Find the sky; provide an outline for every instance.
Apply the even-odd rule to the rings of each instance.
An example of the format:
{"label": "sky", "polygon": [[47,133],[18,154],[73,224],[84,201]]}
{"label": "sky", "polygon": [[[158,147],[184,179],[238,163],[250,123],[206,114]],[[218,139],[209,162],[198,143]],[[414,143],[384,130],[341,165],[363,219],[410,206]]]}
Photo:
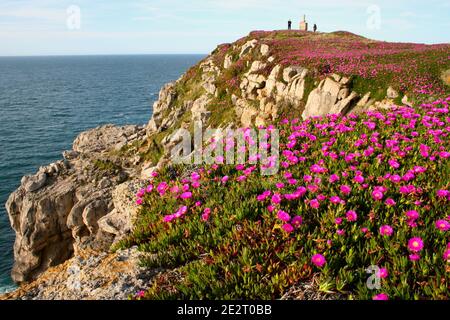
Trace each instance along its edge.
{"label": "sky", "polygon": [[345,30],[374,39],[399,42],[450,43],[450,0],[338,0],[125,0],[0,0],[0,56],[59,55],[122,54],[186,54],[193,53],[206,54],[214,50],[218,44],[232,42],[255,30],[274,30],[287,28],[287,22],[290,18],[296,28],[305,13],[310,24],[316,23],[320,31],[327,32]]}

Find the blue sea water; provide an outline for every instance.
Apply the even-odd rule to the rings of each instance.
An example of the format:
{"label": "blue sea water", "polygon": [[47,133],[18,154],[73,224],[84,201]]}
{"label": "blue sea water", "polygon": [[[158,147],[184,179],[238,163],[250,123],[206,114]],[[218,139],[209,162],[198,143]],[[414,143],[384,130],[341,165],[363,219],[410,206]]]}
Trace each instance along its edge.
{"label": "blue sea water", "polygon": [[60,159],[62,151],[70,149],[74,138],[81,132],[100,125],[110,123],[119,125],[147,123],[151,115],[151,105],[157,99],[160,88],[166,83],[175,80],[190,67],[204,57],[200,55],[132,55],[128,56],[77,56],[55,57],[0,57],[0,294],[15,287],[9,276],[14,257],[12,251],[14,237],[5,208],[6,197],[18,187],[22,176],[34,173],[41,166]]}

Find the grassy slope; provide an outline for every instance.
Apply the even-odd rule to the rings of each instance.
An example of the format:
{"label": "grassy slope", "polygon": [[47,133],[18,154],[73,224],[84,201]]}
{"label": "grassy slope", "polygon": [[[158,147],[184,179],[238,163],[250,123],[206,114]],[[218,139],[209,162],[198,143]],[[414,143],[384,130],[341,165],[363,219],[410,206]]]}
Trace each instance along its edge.
{"label": "grassy slope", "polygon": [[[167,167],[154,182],[154,188],[161,182],[167,182],[170,187],[188,185],[193,195],[185,201],[169,191],[162,197],[156,190],[146,194],[134,235],[120,245],[127,246],[138,244],[143,251],[153,253],[152,259],[143,262],[148,267],[161,267],[164,271],[155,281],[153,289],[146,293],[146,298],[279,298],[291,285],[308,280],[318,273],[321,292],[341,292],[351,298],[369,299],[377,293],[387,293],[392,298],[412,299],[427,298],[443,299],[449,297],[449,266],[443,257],[448,247],[448,232],[436,230],[437,220],[448,220],[448,199],[437,197],[437,191],[450,188],[449,167],[445,152],[449,152],[448,127],[448,101],[439,101],[436,105],[419,108],[416,122],[411,120],[412,110],[402,109],[394,112],[363,115],[361,119],[329,118],[292,124],[277,124],[281,131],[282,142],[286,143],[292,132],[300,133],[293,148],[282,145],[282,150],[290,151],[280,160],[292,162],[275,176],[261,177],[257,171],[245,173],[232,166],[205,167],[196,169],[201,176],[200,187],[193,186],[183,167]],[[419,102],[450,94],[440,78],[443,71],[449,68],[449,46],[429,46],[375,42],[347,33],[313,35],[297,32],[256,32],[238,41],[241,45],[250,38],[257,38],[270,45],[276,63],[287,65],[297,64],[309,67],[317,79],[335,71],[353,78],[354,89],[363,93],[369,91],[381,93],[391,84],[403,93],[413,95]],[[219,123],[231,108],[229,100],[232,93],[239,94],[236,81],[247,68],[247,62],[259,58],[258,53],[240,60],[231,46],[225,44],[216,50],[214,56],[219,66],[226,53],[233,54],[236,63],[218,79],[219,97],[214,100],[215,105],[213,121]],[[281,194],[291,194],[301,187],[310,187],[301,198],[276,204],[273,212],[267,209],[272,199],[257,201],[257,196],[268,190]],[[382,281],[382,289],[374,291],[368,290],[365,284],[368,276],[364,270],[372,264],[388,269],[389,276]],[[283,222],[276,217],[281,208],[292,216],[300,215],[304,223],[292,233],[283,232]],[[409,261],[408,239],[419,236],[424,242],[420,262]],[[179,95],[180,102],[198,90],[186,90],[186,86],[194,86],[198,79],[198,70],[196,66],[186,76]],[[181,218],[168,224],[162,219],[185,205],[189,211]],[[328,262],[320,269],[310,262],[315,253],[321,253]],[[416,210],[420,215],[416,227],[406,218],[406,212]],[[388,224],[395,230],[391,238],[380,235],[380,228]],[[382,201],[373,200],[372,193],[380,186],[385,188]],[[359,216],[356,222],[346,221],[346,212],[355,210]],[[313,164],[319,164],[328,171],[319,174],[310,172]],[[421,155],[421,145],[429,145],[432,158]],[[342,185],[352,186],[352,192],[347,196],[339,190]],[[285,173],[290,173],[297,181],[295,185],[288,185]],[[366,179],[362,186],[353,181],[359,172]],[[414,192],[406,194],[401,193],[401,186],[414,186]],[[403,180],[397,183],[390,181],[389,175],[398,174]],[[339,196],[345,203],[331,204],[331,196]],[[419,168],[425,169],[426,173],[416,173],[410,182],[410,172]],[[396,159],[401,167],[396,170],[387,162]],[[320,206],[317,210],[310,206],[313,199],[319,199]],[[329,181],[331,174],[337,174],[341,181],[334,183]],[[212,209],[208,219],[201,219],[205,209]],[[392,198],[397,205],[389,206],[383,201]],[[220,182],[223,176],[230,176],[226,185]],[[424,112],[438,106],[444,111]],[[314,182],[305,181],[304,176],[313,176]],[[337,160],[330,157],[331,150],[339,156]],[[277,189],[276,182],[286,184],[282,189]],[[343,218],[342,224],[337,226],[335,218]],[[373,146],[374,153],[363,154]],[[372,122],[376,129],[368,129]],[[328,142],[329,150],[322,149]]]}

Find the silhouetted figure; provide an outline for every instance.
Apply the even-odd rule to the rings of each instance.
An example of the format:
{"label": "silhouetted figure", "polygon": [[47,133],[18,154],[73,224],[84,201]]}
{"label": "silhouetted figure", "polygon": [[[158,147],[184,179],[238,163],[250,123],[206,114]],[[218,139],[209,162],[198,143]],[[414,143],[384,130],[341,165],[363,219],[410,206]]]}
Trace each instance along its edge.
{"label": "silhouetted figure", "polygon": [[317,30],[317,26],[318,25],[314,24],[313,28],[314,34]]}
{"label": "silhouetted figure", "polygon": [[292,22],[290,19],[288,22],[288,30],[291,30],[292,28]]}

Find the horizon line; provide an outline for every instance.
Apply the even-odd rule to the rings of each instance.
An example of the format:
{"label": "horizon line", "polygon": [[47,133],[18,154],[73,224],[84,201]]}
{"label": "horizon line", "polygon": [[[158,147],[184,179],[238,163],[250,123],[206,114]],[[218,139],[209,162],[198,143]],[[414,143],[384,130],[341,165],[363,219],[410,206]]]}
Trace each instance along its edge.
{"label": "horizon line", "polygon": [[0,58],[22,58],[45,57],[74,57],[103,56],[153,56],[164,55],[166,56],[171,55],[175,56],[176,55],[207,55],[210,53],[93,53],[91,54],[53,54],[21,55],[0,55]]}

